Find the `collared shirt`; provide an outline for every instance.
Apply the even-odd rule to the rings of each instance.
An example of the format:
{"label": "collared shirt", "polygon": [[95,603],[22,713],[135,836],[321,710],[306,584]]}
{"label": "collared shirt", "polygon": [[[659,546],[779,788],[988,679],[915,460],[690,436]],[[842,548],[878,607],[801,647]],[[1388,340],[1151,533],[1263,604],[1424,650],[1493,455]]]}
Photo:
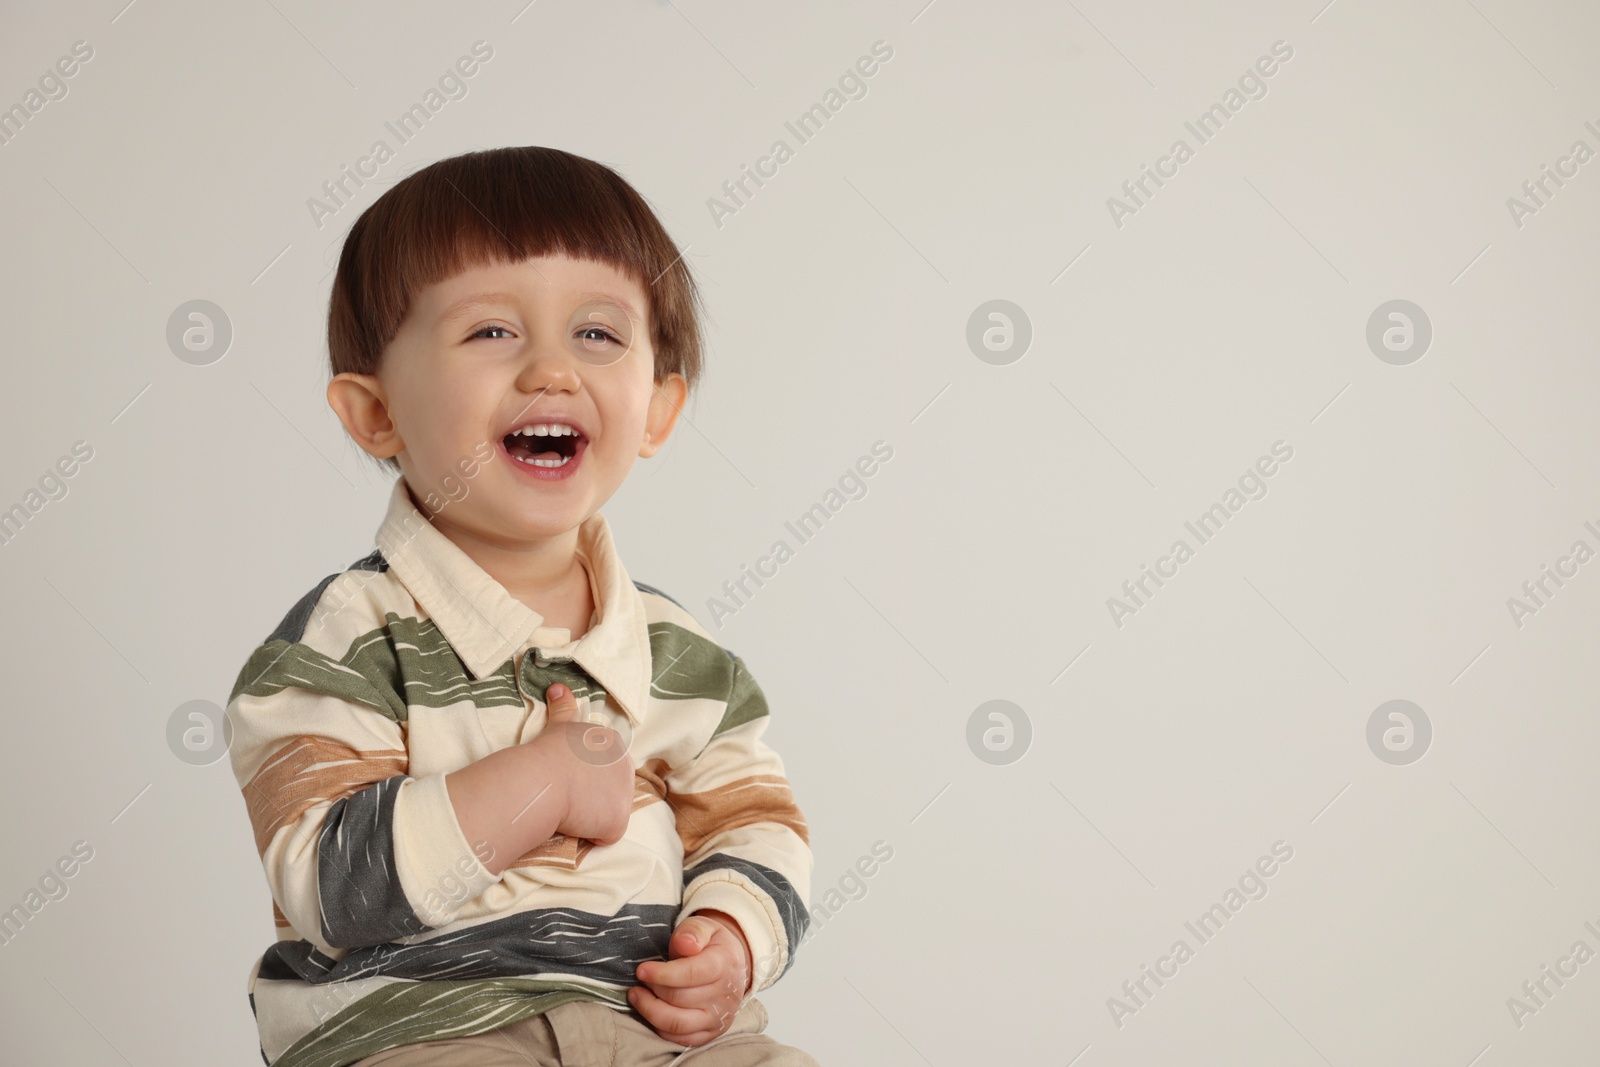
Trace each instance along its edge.
{"label": "collared shirt", "polygon": [[[578,550],[596,604],[588,630],[576,639],[513,596],[418,511],[402,479],[397,478],[374,551],[303,596],[243,666],[230,697],[231,755],[272,895],[278,940],[251,966],[249,993],[268,1067],[338,1067],[398,1045],[484,1032],[575,999],[595,999],[623,1012],[638,963],[666,957],[672,929],[691,910],[723,910],[737,921],[754,959],[752,996],[786,972],[807,925],[812,862],[806,821],[794,801],[780,758],[760,739],[769,720],[765,696],[739,657],[718,645],[687,611],[663,593],[630,580],[599,513],[578,527]],[[466,841],[446,788],[444,776],[502,749],[534,739],[546,725],[545,689],[558,680],[574,691],[582,718],[611,726],[625,738],[635,769],[635,798],[626,836],[607,847],[557,833],[494,875],[484,865],[487,843]]]}

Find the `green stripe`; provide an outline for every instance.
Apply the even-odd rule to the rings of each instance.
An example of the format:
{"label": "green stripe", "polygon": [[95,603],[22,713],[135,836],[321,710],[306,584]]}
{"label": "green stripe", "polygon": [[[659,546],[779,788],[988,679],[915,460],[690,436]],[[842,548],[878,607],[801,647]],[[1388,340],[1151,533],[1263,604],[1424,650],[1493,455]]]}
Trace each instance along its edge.
{"label": "green stripe", "polygon": [[408,721],[408,705],[442,708],[468,699],[478,708],[522,705],[510,658],[493,674],[474,681],[438,627],[430,620],[403,618],[389,611],[384,627],[361,634],[337,660],[300,642],[270,641],[258,647],[241,670],[229,699],[230,703],[242,693],[263,698],[293,687],[370,706],[395,722]]}
{"label": "green stripe", "polygon": [[741,660],[713,641],[674,623],[660,622],[648,625],[654,673],[651,686],[651,696],[665,700],[704,699],[727,702],[724,714],[708,741],[729,730],[770,714],[764,694]]}
{"label": "green stripe", "polygon": [[[292,687],[369,706],[397,723],[408,721],[408,706],[443,708],[467,700],[479,709],[524,705],[510,657],[493,674],[474,680],[437,626],[431,621],[386,612],[386,626],[361,634],[337,660],[300,642],[270,641],[258,647],[241,670],[228,702],[242,694],[265,698]],[[649,695],[666,701],[699,699],[728,702],[725,712],[712,737],[769,713],[764,695],[742,661],[714,642],[673,622],[648,624],[653,670]],[[574,663],[563,661],[538,669],[531,655],[524,658],[524,686],[540,701],[548,683],[557,680],[567,683],[578,697],[604,698],[603,689]]]}
{"label": "green stripe", "polygon": [[735,657],[733,661],[734,671],[732,689],[724,716],[712,734],[713,738],[740,725],[768,715],[769,709],[763,692],[747,669],[742,659]]}
{"label": "green stripe", "polygon": [[535,651],[522,656],[522,692],[543,704],[550,685],[559,682],[567,686],[575,698],[581,701],[586,697],[593,701],[603,701],[607,695],[604,689],[576,661],[566,660],[552,661],[542,667],[538,665]]}
{"label": "green stripe", "polygon": [[425,1041],[469,1036],[497,1029],[572,1001],[591,1000],[627,1007],[624,991],[575,981],[522,978],[502,978],[470,981],[425,981],[384,986],[330,1017],[272,1061],[272,1067],[341,1067],[390,1048]]}
{"label": "green stripe", "polygon": [[405,704],[441,708],[466,700],[481,708],[524,704],[515,682],[512,661],[509,657],[494,673],[476,681],[471,678],[461,660],[438,627],[431,620],[403,619],[392,613],[385,614],[392,655],[398,655],[399,676],[405,680]]}
{"label": "green stripe", "polygon": [[[229,698],[230,704],[242,694],[265,698],[292,687],[328,695],[369,706],[397,722],[406,720],[405,705],[388,681],[374,674],[366,673],[343,660],[335,660],[303,644],[276,640],[259,646],[241,670]],[[364,650],[361,654],[370,668],[371,653]]]}
{"label": "green stripe", "polygon": [[728,696],[733,680],[733,665],[727,653],[715,643],[675,623],[657,622],[648,625],[653,672],[649,695],[662,700],[707,699],[721,701]]}

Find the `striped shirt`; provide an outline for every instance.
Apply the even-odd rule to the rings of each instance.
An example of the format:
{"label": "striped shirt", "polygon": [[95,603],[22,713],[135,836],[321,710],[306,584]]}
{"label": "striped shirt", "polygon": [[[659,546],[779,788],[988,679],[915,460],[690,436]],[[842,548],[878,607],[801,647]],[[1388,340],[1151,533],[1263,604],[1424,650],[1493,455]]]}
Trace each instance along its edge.
{"label": "striped shirt", "polygon": [[[769,719],[764,695],[739,656],[719,646],[684,608],[665,594],[629,579],[599,513],[578,527],[578,549],[597,605],[588,630],[576,641],[518,600],[429,522],[398,478],[373,552],[307,592],[247,660],[230,695],[231,757],[274,903],[277,939],[250,968],[249,997],[268,1067],[339,1067],[391,1047],[488,1031],[574,1000],[594,1000],[626,1013],[638,963],[663,958],[678,919],[695,910],[720,909],[735,918],[754,956],[752,996],[785,974],[807,925],[812,864],[807,825],[794,800],[779,756],[761,740]],[[546,723],[545,690],[558,680],[574,691],[582,718],[615,728],[627,742],[636,773],[632,812],[625,838],[607,847],[557,833],[494,875],[484,865],[488,845],[466,841],[446,789],[445,776],[487,755],[537,737]]]}

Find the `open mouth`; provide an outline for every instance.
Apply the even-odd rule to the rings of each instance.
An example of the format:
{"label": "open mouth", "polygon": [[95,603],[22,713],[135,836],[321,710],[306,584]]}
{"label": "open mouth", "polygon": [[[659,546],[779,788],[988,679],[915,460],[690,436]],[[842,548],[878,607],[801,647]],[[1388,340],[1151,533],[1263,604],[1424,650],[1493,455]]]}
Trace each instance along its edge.
{"label": "open mouth", "polygon": [[563,424],[531,424],[504,436],[503,443],[508,453],[514,460],[536,467],[551,469],[563,467],[573,460],[584,440],[583,435],[573,427]]}

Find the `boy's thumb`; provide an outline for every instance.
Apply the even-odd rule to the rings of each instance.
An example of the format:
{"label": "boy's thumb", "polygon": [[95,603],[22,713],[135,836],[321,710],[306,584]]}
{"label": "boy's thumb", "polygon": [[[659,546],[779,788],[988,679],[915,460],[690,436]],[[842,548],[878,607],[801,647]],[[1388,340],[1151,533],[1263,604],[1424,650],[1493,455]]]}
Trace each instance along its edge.
{"label": "boy's thumb", "polygon": [[560,683],[555,683],[548,687],[546,694],[548,708],[547,715],[547,723],[574,721],[578,718],[578,704],[576,698],[568,687]]}
{"label": "boy's thumb", "polygon": [[674,939],[681,942],[686,940],[692,948],[691,954],[696,954],[708,945],[719,926],[714,920],[701,916],[691,915],[682,921],[674,931]]}

